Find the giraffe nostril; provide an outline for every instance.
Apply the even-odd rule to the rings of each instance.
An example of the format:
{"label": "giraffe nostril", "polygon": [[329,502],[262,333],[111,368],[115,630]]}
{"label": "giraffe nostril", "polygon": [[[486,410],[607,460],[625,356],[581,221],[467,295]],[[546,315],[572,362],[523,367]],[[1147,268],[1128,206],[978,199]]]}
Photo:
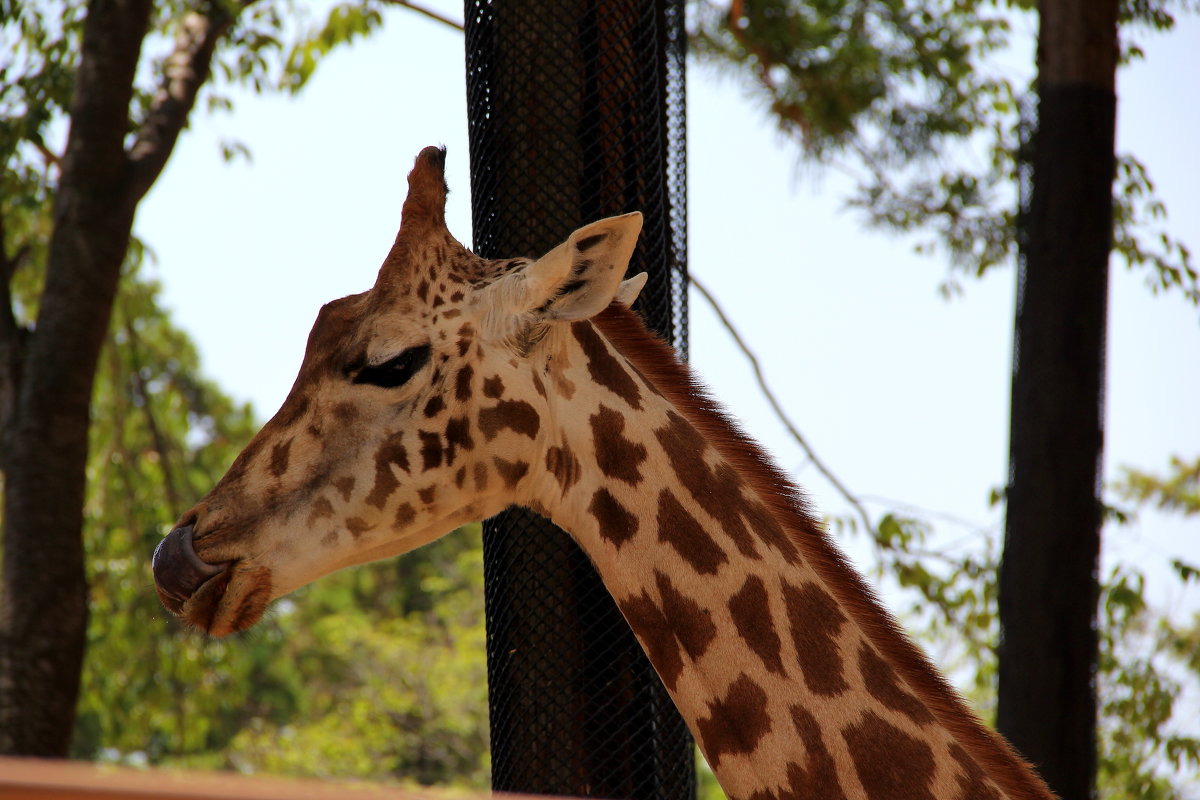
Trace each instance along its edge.
{"label": "giraffe nostril", "polygon": [[200,586],[213,577],[222,573],[229,567],[229,562],[210,564],[200,559],[193,549],[193,526],[189,524],[174,529],[159,543],[154,552],[152,560],[152,569],[158,594],[168,609],[177,613],[183,603],[193,595]]}

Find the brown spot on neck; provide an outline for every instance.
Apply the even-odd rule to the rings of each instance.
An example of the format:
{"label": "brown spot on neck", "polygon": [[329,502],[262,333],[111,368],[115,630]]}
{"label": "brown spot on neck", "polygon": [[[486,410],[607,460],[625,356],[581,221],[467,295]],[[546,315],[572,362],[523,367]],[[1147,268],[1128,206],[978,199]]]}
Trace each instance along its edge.
{"label": "brown spot on neck", "polygon": [[483,392],[486,397],[494,399],[500,398],[504,392],[504,384],[499,374],[485,379],[483,386]]}
{"label": "brown spot on neck", "polygon": [[765,585],[761,578],[751,574],[746,579],[742,587],[730,600],[728,605],[736,630],[752,651],[761,659],[768,670],[781,675],[785,673],[781,655],[781,640],[776,630]]}
{"label": "brown spot on neck", "polygon": [[447,423],[445,434],[446,441],[445,452],[447,464],[453,464],[459,449],[465,452],[473,449],[475,445],[470,433],[470,423],[467,417],[463,416],[450,419]]}
{"label": "brown spot on neck", "polygon": [[558,483],[564,496],[578,481],[582,472],[581,464],[570,448],[569,444],[565,443],[561,447],[555,446],[548,448],[546,455],[546,468],[554,477]]}
{"label": "brown spot on neck", "polygon": [[838,778],[836,764],[822,737],[820,727],[813,715],[800,706],[794,706],[790,709],[794,726],[805,748],[804,764],[789,762],[787,771],[790,787],[779,792],[779,800],[847,800]]}
{"label": "brown spot on neck", "polygon": [[462,367],[457,373],[455,381],[455,395],[457,400],[464,402],[470,399],[472,394],[472,380],[474,372],[473,367],[469,364]]}
{"label": "brown spot on neck", "polygon": [[287,470],[289,459],[290,449],[293,439],[288,437],[288,439],[273,446],[269,466],[269,470],[272,475],[277,478],[282,476]]}
{"label": "brown spot on neck", "polygon": [[657,515],[658,539],[670,545],[693,569],[702,574],[716,574],[720,566],[728,562],[728,556],[668,489],[663,489],[659,494]]}
{"label": "brown spot on neck", "polygon": [[717,630],[709,611],[677,589],[669,576],[655,569],[655,580],[662,602],[662,611],[665,618],[673,625],[675,635],[684,650],[693,662],[702,657],[716,637]]}
{"label": "brown spot on neck", "polygon": [[743,519],[748,503],[742,493],[743,482],[729,464],[723,463],[713,470],[705,461],[708,444],[698,430],[684,418],[675,412],[668,412],[668,423],[655,431],[655,435],[679,481],[702,508],[717,521],[723,531],[734,543],[742,555],[756,559],[762,558]]}
{"label": "brown spot on neck", "polygon": [[935,770],[935,761],[929,745],[911,736],[870,711],[865,711],[857,722],[846,727],[842,732],[858,777],[870,800],[885,800],[904,798],[908,800],[935,800],[930,787]]}
{"label": "brown spot on neck", "polygon": [[771,720],[767,713],[767,695],[764,689],[744,672],[732,683],[724,696],[708,703],[710,715],[697,720],[696,726],[705,756],[713,767],[717,768],[724,756],[753,753],[761,740],[771,729]]}
{"label": "brown spot on neck", "polygon": [[843,673],[843,660],[837,641],[840,632],[847,619],[831,596],[815,583],[807,582],[797,589],[784,580],[782,584],[784,600],[794,645],[806,685],[814,693],[826,697],[841,694],[849,688]]}
{"label": "brown spot on neck", "polygon": [[925,726],[934,722],[935,718],[926,706],[900,684],[897,674],[875,651],[870,645],[864,642],[859,648],[858,657],[859,670],[864,680],[865,687],[870,694],[887,708],[900,712],[919,725]]}
{"label": "brown spot on neck", "polygon": [[469,349],[473,341],[474,333],[472,326],[468,324],[464,324],[460,328],[458,332],[457,348],[459,357],[465,356]]}
{"label": "brown spot on neck", "polygon": [[394,519],[394,525],[396,529],[401,530],[408,526],[414,520],[416,515],[415,511],[410,503],[404,502],[397,509]]}
{"label": "brown spot on neck", "polygon": [[628,597],[616,602],[637,637],[663,683],[669,690],[674,691],[683,670],[683,663],[680,644],[667,619],[647,591],[643,590],[640,594]]}
{"label": "brown spot on neck", "polygon": [[502,429],[508,429],[534,440],[540,428],[540,418],[535,408],[524,400],[501,400],[494,406],[482,409],[479,414],[479,427],[488,441],[493,440]]}
{"label": "brown spot on neck", "polygon": [[497,469],[507,488],[511,489],[515,488],[518,482],[528,473],[529,467],[529,463],[519,460],[514,462],[510,462],[500,457],[494,457],[493,462]]}
{"label": "brown spot on neck", "polygon": [[623,481],[631,485],[637,485],[643,480],[639,467],[647,459],[647,448],[642,444],[625,438],[624,433],[626,425],[624,417],[619,413],[601,404],[598,412],[590,417],[594,448],[598,465],[605,476]]}
{"label": "brown spot on neck", "polygon": [[427,471],[440,466],[443,458],[443,453],[440,434],[432,432],[419,431],[418,435],[422,443],[421,450],[423,465],[423,470]]}
{"label": "brown spot on neck", "polygon": [[960,789],[959,800],[1003,800],[995,786],[988,782],[986,774],[976,762],[972,760],[965,750],[957,744],[952,744],[949,750],[951,756],[956,761],[960,768],[960,773],[955,777]]}
{"label": "brown spot on neck", "polygon": [[587,359],[589,374],[594,382],[607,388],[635,409],[641,409],[641,397],[638,384],[618,359],[611,354],[605,341],[597,332],[591,322],[585,320],[573,323],[570,329],[581,346]]}
{"label": "brown spot on neck", "polygon": [[588,511],[597,521],[600,536],[618,548],[637,534],[639,522],[637,517],[622,506],[618,500],[605,488],[601,487],[593,495]]}

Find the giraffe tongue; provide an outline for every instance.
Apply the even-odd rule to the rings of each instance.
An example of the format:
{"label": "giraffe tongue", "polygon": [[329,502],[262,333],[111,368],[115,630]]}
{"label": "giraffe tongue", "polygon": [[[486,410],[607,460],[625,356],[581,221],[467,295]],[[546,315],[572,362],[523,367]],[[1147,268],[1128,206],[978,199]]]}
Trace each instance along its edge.
{"label": "giraffe tongue", "polygon": [[193,525],[173,529],[156,547],[152,561],[152,568],[158,593],[168,608],[177,613],[184,603],[209,579],[225,571],[229,566],[228,562],[220,564],[210,564],[200,559],[193,549]]}

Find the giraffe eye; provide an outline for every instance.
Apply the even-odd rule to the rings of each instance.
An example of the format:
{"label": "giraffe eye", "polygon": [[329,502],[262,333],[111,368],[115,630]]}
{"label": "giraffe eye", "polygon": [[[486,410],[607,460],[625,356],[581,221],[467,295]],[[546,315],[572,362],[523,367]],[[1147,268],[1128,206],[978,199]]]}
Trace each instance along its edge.
{"label": "giraffe eye", "polygon": [[368,384],[384,388],[395,388],[404,384],[418,371],[430,361],[431,346],[427,344],[409,348],[387,361],[377,365],[369,365],[362,368],[353,379],[354,384]]}

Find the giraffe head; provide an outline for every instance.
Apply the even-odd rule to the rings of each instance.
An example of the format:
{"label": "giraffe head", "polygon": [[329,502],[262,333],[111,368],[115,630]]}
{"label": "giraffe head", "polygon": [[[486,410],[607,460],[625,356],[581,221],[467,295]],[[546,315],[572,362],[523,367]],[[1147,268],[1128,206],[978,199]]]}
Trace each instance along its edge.
{"label": "giraffe head", "polygon": [[559,356],[563,327],[601,312],[613,299],[632,303],[646,276],[621,281],[642,224],[636,213],[588,224],[540,259],[484,260],[453,239],[445,224],[444,149],[426,148],[411,172],[400,230],[371,290],[330,302],[317,315],[297,379],[282,407],[247,446],[213,490],[183,517],[156,549],[153,566],[157,590],[168,610],[217,636],[251,627],[272,600],[337,569],[406,552],[468,522],[480,519],[527,499],[532,465],[544,459],[549,394],[537,367]]}

